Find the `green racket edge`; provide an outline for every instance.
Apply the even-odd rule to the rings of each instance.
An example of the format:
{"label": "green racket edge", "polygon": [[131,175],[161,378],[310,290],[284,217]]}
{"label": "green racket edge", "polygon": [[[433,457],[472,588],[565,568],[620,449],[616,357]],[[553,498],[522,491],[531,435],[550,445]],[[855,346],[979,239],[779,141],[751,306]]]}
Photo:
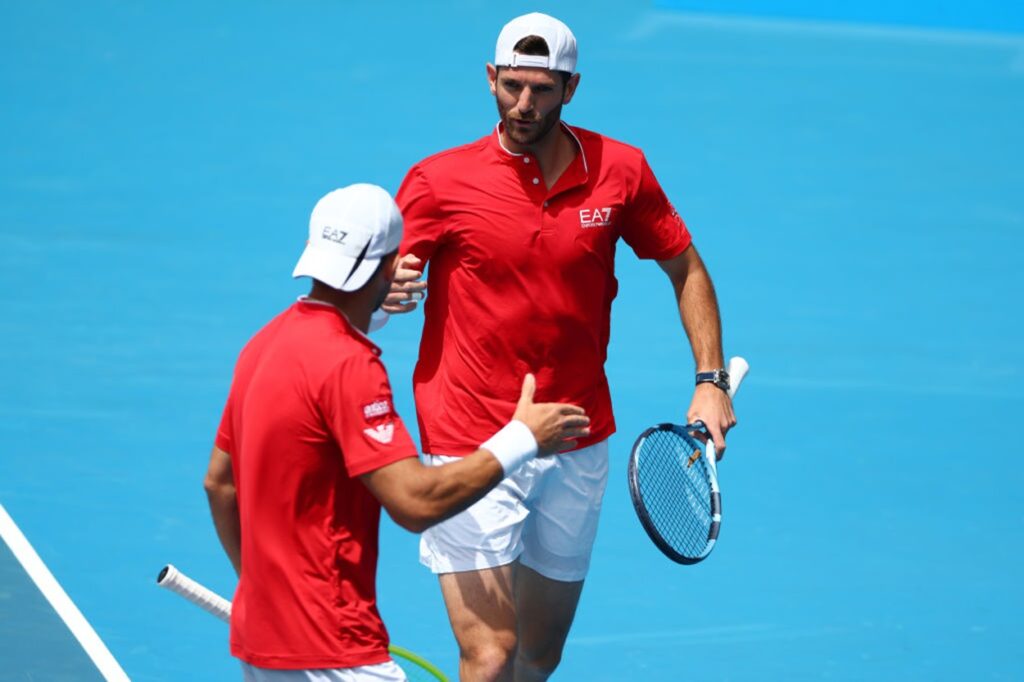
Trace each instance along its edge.
{"label": "green racket edge", "polygon": [[403,659],[415,664],[430,673],[441,682],[449,682],[449,678],[439,669],[427,660],[415,653],[402,647],[393,644],[389,644],[388,649],[389,653]]}

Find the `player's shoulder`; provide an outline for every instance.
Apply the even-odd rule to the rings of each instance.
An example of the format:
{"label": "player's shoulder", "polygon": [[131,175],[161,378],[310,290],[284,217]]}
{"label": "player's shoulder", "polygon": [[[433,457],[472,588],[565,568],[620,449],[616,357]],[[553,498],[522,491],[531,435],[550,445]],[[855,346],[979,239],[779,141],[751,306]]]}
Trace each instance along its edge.
{"label": "player's shoulder", "polygon": [[569,125],[568,127],[577,138],[583,147],[584,151],[600,147],[612,160],[623,160],[638,161],[644,156],[644,152],[639,147],[606,135],[580,127]]}
{"label": "player's shoulder", "polygon": [[238,356],[241,357],[258,353],[266,346],[271,343],[278,335],[281,329],[287,325],[293,314],[293,306],[290,306],[281,311],[249,337]]}
{"label": "player's shoulder", "polygon": [[390,385],[388,373],[378,351],[369,345],[353,340],[338,348],[339,352],[324,364],[323,371],[323,385],[348,387],[351,392],[356,393],[367,388],[379,389]]}
{"label": "player's shoulder", "polygon": [[449,170],[464,170],[464,164],[486,152],[490,135],[477,140],[438,152],[423,159],[414,165],[412,170],[428,174],[443,173]]}

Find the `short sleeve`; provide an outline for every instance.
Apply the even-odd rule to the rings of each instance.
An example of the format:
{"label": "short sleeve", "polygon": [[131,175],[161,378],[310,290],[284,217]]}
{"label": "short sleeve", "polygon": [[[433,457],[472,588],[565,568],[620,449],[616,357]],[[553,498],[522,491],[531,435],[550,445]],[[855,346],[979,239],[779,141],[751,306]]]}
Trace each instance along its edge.
{"label": "short sleeve", "polygon": [[234,408],[233,392],[234,388],[233,385],[225,405],[215,439],[214,444],[217,448],[226,453],[230,454],[235,453],[234,422]]}
{"label": "short sleeve", "polygon": [[419,166],[414,166],[406,176],[396,196],[396,200],[403,217],[403,240],[400,247],[400,254],[413,253],[425,263],[432,257],[437,246],[441,240],[444,227],[443,213],[427,180]]}
{"label": "short sleeve", "polygon": [[641,156],[640,170],[635,192],[627,199],[621,231],[622,236],[639,258],[665,260],[677,256],[691,245],[691,236],[684,222],[666,196],[645,158]]}
{"label": "short sleeve", "polygon": [[405,458],[417,456],[417,450],[402,420],[395,412],[390,384],[384,366],[376,356],[367,353],[351,357],[338,364],[327,377],[320,393],[321,409],[328,428],[340,446],[348,476],[356,477]]}

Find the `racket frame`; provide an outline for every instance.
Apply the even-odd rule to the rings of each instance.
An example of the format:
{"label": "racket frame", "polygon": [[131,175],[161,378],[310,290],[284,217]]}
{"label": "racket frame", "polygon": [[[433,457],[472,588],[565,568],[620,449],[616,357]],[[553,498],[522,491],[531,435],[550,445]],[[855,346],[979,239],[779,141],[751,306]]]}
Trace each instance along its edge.
{"label": "racket frame", "polygon": [[[692,424],[682,426],[670,423],[663,423],[647,429],[640,435],[634,445],[629,458],[627,474],[629,492],[635,511],[642,526],[652,541],[665,556],[677,563],[687,565],[696,564],[708,556],[714,547],[718,537],[722,516],[721,496],[717,476],[716,458],[713,443],[709,440],[707,444],[703,445],[690,435],[691,431],[705,431],[704,423],[698,421]],[[712,520],[709,528],[707,544],[698,556],[689,556],[679,553],[664,539],[651,518],[643,501],[640,490],[639,473],[639,452],[645,441],[650,435],[659,431],[668,431],[696,444],[706,461],[709,485],[711,490],[710,499],[710,513]]]}
{"label": "racket frame", "polygon": [[[706,425],[699,420],[691,424],[681,426],[669,423],[662,423],[647,429],[639,436],[632,449],[627,469],[628,486],[634,509],[643,527],[650,538],[663,554],[675,562],[686,565],[696,564],[708,556],[716,544],[722,520],[722,506],[717,474],[717,457],[713,441],[709,436],[704,447],[689,434],[693,431],[702,431],[707,434]],[[709,484],[711,489],[710,500],[710,510],[712,521],[708,535],[708,541],[702,553],[695,557],[684,556],[675,550],[664,540],[647,511],[640,493],[638,465],[639,451],[645,440],[655,431],[671,431],[696,444],[706,459]],[[728,393],[730,400],[734,398],[750,368],[749,363],[742,357],[736,356],[729,359],[727,369],[730,376],[730,386]]]}

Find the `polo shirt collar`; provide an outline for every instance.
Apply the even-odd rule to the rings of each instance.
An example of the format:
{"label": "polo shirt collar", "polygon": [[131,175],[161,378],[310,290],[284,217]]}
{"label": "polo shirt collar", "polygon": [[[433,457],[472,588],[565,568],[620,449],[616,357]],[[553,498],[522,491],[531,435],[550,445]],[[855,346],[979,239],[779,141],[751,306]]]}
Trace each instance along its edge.
{"label": "polo shirt collar", "polygon": [[354,337],[358,341],[369,347],[375,355],[380,356],[381,350],[369,337],[351,323],[347,316],[342,310],[330,303],[310,298],[304,295],[297,298],[297,304],[314,310],[319,309],[328,309],[334,311],[341,319],[350,336]]}
{"label": "polo shirt collar", "polygon": [[[495,126],[492,135],[493,147],[502,155],[509,160],[516,160],[525,155],[522,153],[516,153],[509,150],[505,147],[501,140],[502,123],[499,121]],[[559,124],[562,128],[575,142],[578,148],[583,166],[584,172],[589,174],[589,167],[586,156],[586,151],[579,137],[571,126],[560,120]]]}
{"label": "polo shirt collar", "polygon": [[[585,147],[574,129],[563,121],[559,121],[559,125],[574,141],[578,149],[578,155],[551,189],[551,195],[556,194],[569,188],[586,183],[589,177],[589,166]],[[491,146],[506,163],[516,163],[526,154],[513,152],[506,148],[501,140],[502,124],[500,120],[496,125],[491,136]],[[576,178],[571,177],[579,162],[583,176]],[[563,185],[568,181],[569,187]]]}

